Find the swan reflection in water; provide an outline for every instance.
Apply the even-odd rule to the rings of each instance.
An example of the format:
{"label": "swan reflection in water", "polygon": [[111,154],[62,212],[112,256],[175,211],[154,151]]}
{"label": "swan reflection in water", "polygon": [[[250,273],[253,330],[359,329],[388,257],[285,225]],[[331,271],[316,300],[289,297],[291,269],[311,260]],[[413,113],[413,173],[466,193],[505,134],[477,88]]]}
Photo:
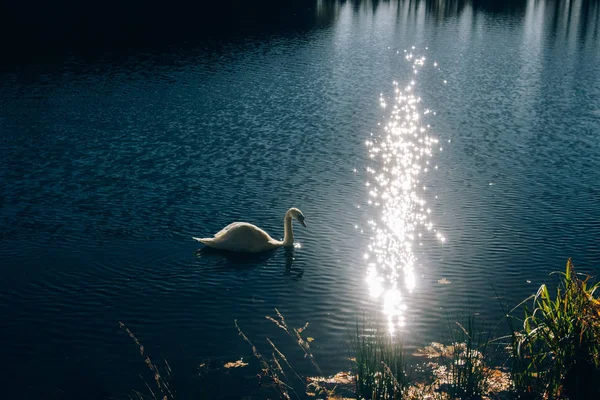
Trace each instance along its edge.
{"label": "swan reflection in water", "polygon": [[304,268],[299,268],[292,269],[293,264],[296,259],[294,255],[294,249],[298,247],[296,245],[293,247],[285,247],[285,259],[286,257],[285,266],[285,271],[284,275],[289,276],[296,280],[301,279],[304,273]]}
{"label": "swan reflection in water", "polygon": [[[429,134],[429,125],[421,123],[422,116],[429,114],[430,110],[421,110],[421,99],[414,94],[415,81],[411,80],[403,89],[394,81],[394,98],[389,118],[381,134],[366,141],[372,165],[367,168],[369,179],[366,184],[369,189],[369,198],[368,203],[377,217],[368,221],[372,234],[368,249],[364,256],[367,263],[367,281],[371,297],[381,299],[384,313],[388,320],[388,327],[391,334],[405,325],[406,293],[411,293],[416,286],[416,275],[414,270],[417,259],[413,251],[413,244],[422,237],[422,229],[437,231],[428,220],[428,215],[431,211],[419,194],[427,189],[419,178],[429,170],[433,147],[439,141]],[[425,63],[425,57],[416,58],[409,52],[405,52],[405,59],[413,63],[413,71],[415,75]],[[387,109],[388,105],[382,95],[381,106]],[[445,241],[444,237],[438,232],[438,239]]]}
{"label": "swan reflection in water", "polygon": [[[196,257],[201,258],[216,257],[227,262],[220,268],[229,269],[234,268],[251,269],[258,266],[263,265],[278,254],[278,249],[270,250],[258,253],[249,253],[235,252],[217,249],[210,247],[203,247],[195,251]],[[304,273],[304,269],[298,266],[294,267],[293,265],[296,260],[295,250],[301,248],[300,243],[296,243],[292,247],[284,247],[285,267],[283,274],[296,280],[301,279]]]}

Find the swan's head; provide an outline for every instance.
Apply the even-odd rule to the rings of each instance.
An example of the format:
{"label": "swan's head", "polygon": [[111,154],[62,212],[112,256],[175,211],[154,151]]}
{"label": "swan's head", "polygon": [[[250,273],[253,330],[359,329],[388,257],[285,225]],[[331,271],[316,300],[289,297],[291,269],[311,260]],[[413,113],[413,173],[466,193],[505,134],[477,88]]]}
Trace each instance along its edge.
{"label": "swan's head", "polygon": [[291,208],[288,212],[288,215],[293,218],[297,220],[305,227],[307,226],[305,222],[305,218],[301,211],[299,209],[295,208]]}

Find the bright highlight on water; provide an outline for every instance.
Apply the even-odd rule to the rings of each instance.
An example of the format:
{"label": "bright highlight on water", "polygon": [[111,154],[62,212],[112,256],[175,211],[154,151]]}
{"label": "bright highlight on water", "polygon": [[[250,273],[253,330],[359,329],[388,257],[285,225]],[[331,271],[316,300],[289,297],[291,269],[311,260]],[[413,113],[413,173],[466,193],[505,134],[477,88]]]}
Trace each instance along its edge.
{"label": "bright highlight on water", "polygon": [[[432,113],[429,109],[423,110],[420,97],[414,93],[416,82],[413,78],[406,86],[402,87],[399,82],[394,82],[394,96],[392,104],[388,104],[382,94],[380,100],[381,106],[386,109],[390,109],[389,119],[376,139],[366,141],[372,163],[367,169],[371,177],[366,185],[370,188],[368,204],[373,208],[373,217],[369,222],[373,234],[365,256],[368,263],[367,280],[370,296],[381,299],[384,313],[388,317],[389,330],[392,335],[400,327],[404,326],[406,305],[403,297],[417,286],[415,268],[417,258],[412,250],[415,245],[422,246],[421,240],[424,231],[434,233],[441,243],[445,241],[445,237],[435,229],[433,223],[427,218],[431,211],[420,194],[427,189],[426,183],[422,178],[429,170],[434,146],[439,142],[430,132],[430,126],[422,121],[423,116]],[[416,76],[426,62],[426,57],[415,57],[413,53],[405,51],[405,59],[412,63],[413,72]]]}

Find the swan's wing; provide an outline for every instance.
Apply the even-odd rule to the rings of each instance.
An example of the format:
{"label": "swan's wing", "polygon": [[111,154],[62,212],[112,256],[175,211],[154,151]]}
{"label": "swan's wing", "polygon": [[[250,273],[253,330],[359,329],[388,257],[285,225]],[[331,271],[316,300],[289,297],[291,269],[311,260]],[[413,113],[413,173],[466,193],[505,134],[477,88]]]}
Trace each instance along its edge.
{"label": "swan's wing", "polygon": [[233,222],[215,234],[210,238],[203,238],[193,237],[193,239],[207,245],[212,246],[220,241],[227,239],[227,235],[230,230],[235,230],[235,226],[236,227],[245,223]]}
{"label": "swan's wing", "polygon": [[[234,230],[235,230],[236,227],[246,224],[247,223],[239,222],[233,222],[225,227],[214,235],[214,239],[219,238],[227,234],[229,231]],[[249,224],[248,224],[246,225],[251,225]]]}
{"label": "swan's wing", "polygon": [[274,240],[263,230],[252,224],[241,222],[234,222],[215,234],[211,246],[234,251],[260,251],[273,247]]}
{"label": "swan's wing", "polygon": [[215,235],[215,239],[222,240],[238,240],[247,239],[255,241],[261,241],[259,240],[268,241],[272,238],[263,230],[255,225],[243,222],[234,222],[223,229]]}

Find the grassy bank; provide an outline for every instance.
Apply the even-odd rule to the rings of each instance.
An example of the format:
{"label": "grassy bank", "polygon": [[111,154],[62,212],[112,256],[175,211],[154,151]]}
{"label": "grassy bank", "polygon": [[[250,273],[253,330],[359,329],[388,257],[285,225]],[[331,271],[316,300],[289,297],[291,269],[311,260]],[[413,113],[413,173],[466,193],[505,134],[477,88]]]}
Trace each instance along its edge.
{"label": "grassy bank", "polygon": [[[598,283],[592,285],[590,276],[577,274],[573,265],[569,259],[564,272],[553,273],[560,276],[560,282],[553,291],[543,284],[537,292],[506,313],[507,335],[493,335],[473,315],[452,323],[448,344],[432,343],[413,354],[407,355],[401,341],[377,330],[374,325],[364,322],[349,330],[350,370],[325,378],[309,346],[312,338],[303,336],[308,324],[300,328],[290,327],[282,314],[275,310],[275,315],[266,317],[294,342],[315,371],[315,377],[301,376],[271,339],[266,339],[268,346],[260,350],[235,322],[241,338],[247,342],[259,366],[256,378],[263,391],[250,397],[293,399],[315,398],[396,399],[566,399],[574,400],[600,399],[600,301],[597,294]],[[122,326],[139,347],[154,378],[148,382],[149,398],[172,399],[177,397],[165,377],[144,353],[143,347],[126,327]],[[225,364],[224,368],[247,367],[247,363],[241,360]],[[421,357],[421,362],[408,364],[416,357]]]}

